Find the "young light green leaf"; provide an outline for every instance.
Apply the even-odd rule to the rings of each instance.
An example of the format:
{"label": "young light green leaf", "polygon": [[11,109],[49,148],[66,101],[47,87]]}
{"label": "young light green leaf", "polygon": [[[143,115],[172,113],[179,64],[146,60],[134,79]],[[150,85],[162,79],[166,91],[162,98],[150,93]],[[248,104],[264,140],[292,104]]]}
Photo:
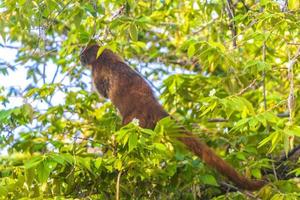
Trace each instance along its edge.
{"label": "young light green leaf", "polygon": [[7,110],[0,110],[0,122],[5,121],[10,117],[10,114],[14,111],[11,109]]}
{"label": "young light green leaf", "polygon": [[122,168],[122,160],[121,159],[117,159],[114,164],[114,168],[118,170],[121,170]]}
{"label": "young light green leaf", "polygon": [[97,158],[95,162],[95,166],[98,170],[99,169],[102,163],[103,159],[101,158]]}
{"label": "young light green leaf", "polygon": [[63,164],[61,165],[65,164],[65,159],[61,156],[59,154],[51,153],[49,156],[49,158],[56,162],[56,163]]}
{"label": "young light green leaf", "polygon": [[161,143],[154,143],[153,145],[155,149],[156,149],[162,152],[166,152],[167,149],[165,145]]}
{"label": "young light green leaf", "polygon": [[128,151],[130,152],[135,148],[137,147],[138,137],[136,132],[132,132],[132,134],[131,132],[128,140]]}
{"label": "young light green leaf", "polygon": [[27,103],[22,106],[22,111],[23,115],[27,117],[30,122],[32,122],[34,113],[33,107],[29,104]]}
{"label": "young light green leaf", "polygon": [[37,171],[38,179],[41,183],[45,183],[47,181],[50,174],[55,168],[57,164],[48,160],[45,160],[39,164],[37,168]]}
{"label": "young light green leaf", "polygon": [[78,159],[78,163],[85,168],[90,172],[93,173],[93,171],[91,169],[91,158],[87,157],[86,158],[80,157],[76,158]]}
{"label": "young light green leaf", "polygon": [[298,0],[289,0],[288,2],[288,6],[289,10],[299,10],[300,8],[300,1]]}
{"label": "young light green leaf", "polygon": [[261,179],[262,175],[261,177],[261,173],[260,169],[255,168],[251,170],[251,173],[255,178],[260,179]]}
{"label": "young light green leaf", "polygon": [[155,132],[153,130],[149,129],[142,129],[141,132],[151,136],[155,134]]}
{"label": "young light green leaf", "polygon": [[244,154],[245,153],[240,152],[239,151],[236,155],[239,160],[245,160],[243,161],[247,160]]}
{"label": "young light green leaf", "polygon": [[43,157],[41,155],[37,155],[39,156],[36,156],[29,160],[25,162],[25,166],[24,164],[25,169],[27,169],[35,167],[40,164],[43,160]]}
{"label": "young light green leaf", "polygon": [[138,39],[138,29],[136,25],[134,24],[130,24],[129,30],[130,36],[133,41],[137,41]]}
{"label": "young light green leaf", "polygon": [[105,44],[104,46],[102,46],[98,49],[96,57],[97,58],[100,56],[107,47]]}
{"label": "young light green leaf", "polygon": [[195,50],[195,46],[193,43],[189,46],[188,51],[187,53],[189,58],[192,58],[190,57],[194,56],[195,52],[196,48]]}

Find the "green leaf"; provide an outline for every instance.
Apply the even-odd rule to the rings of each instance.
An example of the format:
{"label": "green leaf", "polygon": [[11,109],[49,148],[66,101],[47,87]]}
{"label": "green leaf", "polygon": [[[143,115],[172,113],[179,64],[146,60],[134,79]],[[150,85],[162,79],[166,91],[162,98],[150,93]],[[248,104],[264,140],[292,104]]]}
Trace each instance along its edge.
{"label": "green leaf", "polygon": [[27,103],[22,106],[22,111],[23,115],[27,117],[30,123],[31,122],[32,122],[34,115],[34,111],[31,105]]}
{"label": "green leaf", "polygon": [[200,179],[202,183],[209,185],[215,186],[219,186],[214,176],[210,175],[202,175],[204,176],[200,176]]}
{"label": "green leaf", "polygon": [[39,155],[40,156],[36,156],[25,162],[25,166],[24,164],[25,169],[29,169],[35,167],[40,164],[43,160],[43,156]]}
{"label": "green leaf", "polygon": [[85,4],[84,8],[86,12],[91,14],[94,18],[95,17],[97,16],[97,13],[92,4]]}
{"label": "green leaf", "polygon": [[91,158],[87,157],[87,158],[80,157],[76,158],[78,159],[78,163],[92,173],[94,172],[91,170]]}
{"label": "green leaf", "polygon": [[155,132],[153,130],[149,129],[142,129],[141,132],[151,136],[155,134]]}
{"label": "green leaf", "polygon": [[125,129],[124,127],[116,133],[117,138],[116,136],[116,138],[118,142],[120,142],[125,146],[127,142],[129,137],[129,132],[128,134],[129,130],[127,129]]}
{"label": "green leaf", "polygon": [[269,200],[284,200],[284,195],[280,194],[276,194]]}
{"label": "green leaf", "polygon": [[122,170],[122,161],[123,160],[117,159],[114,164],[114,168],[118,170]]}
{"label": "green leaf", "polygon": [[79,38],[81,43],[85,43],[89,42],[90,38],[90,35],[86,32],[82,31],[84,32],[80,32],[79,34]]}
{"label": "green leaf", "polygon": [[25,97],[30,97],[37,93],[39,89],[37,88],[33,88],[29,90],[25,95]]}
{"label": "green leaf", "polygon": [[0,197],[7,197],[8,195],[8,190],[4,187],[0,187]]}
{"label": "green leaf", "polygon": [[130,36],[133,41],[137,41],[138,39],[138,29],[136,25],[134,24],[130,24],[129,30]]}
{"label": "green leaf", "polygon": [[279,142],[283,139],[282,137],[283,135],[281,130],[278,130],[272,133],[267,137],[260,142],[258,146],[258,148],[259,148],[269,142],[271,142],[271,146],[269,152],[272,152],[275,148],[278,143]]}
{"label": "green leaf", "polygon": [[95,162],[95,166],[98,170],[102,164],[103,159],[101,158],[97,158]]}
{"label": "green leaf", "polygon": [[133,133],[130,133],[128,141],[128,151],[130,152],[137,147],[138,137],[136,132],[131,132]]}
{"label": "green leaf", "polygon": [[166,152],[167,149],[165,145],[161,143],[154,143],[153,145],[155,149],[156,149],[162,152]]}
{"label": "green leaf", "polygon": [[289,0],[288,2],[288,6],[289,10],[299,10],[300,8],[300,1],[298,0]]}
{"label": "green leaf", "polygon": [[104,46],[102,46],[98,49],[96,57],[97,59],[107,47],[105,44]]}
{"label": "green leaf", "polygon": [[236,155],[239,160],[247,160],[244,154],[245,153],[240,152],[239,151]]}
{"label": "green leaf", "polygon": [[300,126],[291,126],[293,127],[288,127],[288,129],[284,130],[285,133],[290,136],[295,136],[300,137]]}
{"label": "green leaf", "polygon": [[0,32],[0,34],[2,38],[2,39],[4,42],[5,44],[7,39],[6,36],[7,35],[6,30],[5,32],[4,30]]}
{"label": "green leaf", "polygon": [[193,44],[191,44],[188,49],[188,53],[187,51],[188,55],[188,56],[190,59],[193,55],[194,57],[195,51],[195,45]]}
{"label": "green leaf", "polygon": [[0,110],[0,122],[4,122],[7,121],[7,120],[10,116],[13,111],[14,110],[10,109],[8,110]]}
{"label": "green leaf", "polygon": [[35,168],[28,168],[30,169],[26,169],[25,172],[25,176],[26,182],[28,186],[31,186],[34,180],[35,176]]}
{"label": "green leaf", "polygon": [[260,169],[254,168],[256,169],[252,169],[251,172],[251,173],[255,178],[260,179],[261,179],[262,176],[261,173]]}
{"label": "green leaf", "polygon": [[60,154],[60,156],[70,164],[73,164],[74,162],[74,156],[68,153],[64,154]]}
{"label": "green leaf", "polygon": [[57,164],[46,159],[37,166],[37,171],[38,179],[41,183],[45,183],[48,179],[51,172],[55,169],[56,165]]}
{"label": "green leaf", "polygon": [[65,159],[61,156],[58,154],[53,154],[55,153],[51,154],[50,153],[49,158],[50,158],[57,163],[58,163],[62,165],[66,164],[65,163]]}

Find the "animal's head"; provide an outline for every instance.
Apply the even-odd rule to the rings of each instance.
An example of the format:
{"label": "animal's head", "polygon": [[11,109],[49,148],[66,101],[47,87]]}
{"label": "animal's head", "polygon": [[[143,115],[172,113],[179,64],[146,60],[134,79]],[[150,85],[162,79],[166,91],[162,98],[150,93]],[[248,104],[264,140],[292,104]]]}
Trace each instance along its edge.
{"label": "animal's head", "polygon": [[80,54],[80,60],[82,65],[85,66],[91,66],[91,64],[95,62],[97,59],[97,54],[99,47],[99,45],[95,44],[91,45],[90,45],[82,49],[82,50]]}

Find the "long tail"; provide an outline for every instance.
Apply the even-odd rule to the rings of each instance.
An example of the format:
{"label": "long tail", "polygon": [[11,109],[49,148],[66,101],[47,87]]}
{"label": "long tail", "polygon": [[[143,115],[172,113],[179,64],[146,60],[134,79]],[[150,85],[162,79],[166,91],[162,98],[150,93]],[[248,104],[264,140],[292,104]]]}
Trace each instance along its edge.
{"label": "long tail", "polygon": [[237,186],[238,188],[248,190],[257,190],[264,186],[266,182],[262,180],[252,180],[245,178],[246,177],[240,175],[232,166],[227,163],[221,158],[215,154],[213,150],[205,144],[198,140],[192,133],[188,132],[184,132],[184,136],[177,137],[178,140],[185,144],[187,148],[201,158],[205,163],[214,168],[220,173],[225,176]]}

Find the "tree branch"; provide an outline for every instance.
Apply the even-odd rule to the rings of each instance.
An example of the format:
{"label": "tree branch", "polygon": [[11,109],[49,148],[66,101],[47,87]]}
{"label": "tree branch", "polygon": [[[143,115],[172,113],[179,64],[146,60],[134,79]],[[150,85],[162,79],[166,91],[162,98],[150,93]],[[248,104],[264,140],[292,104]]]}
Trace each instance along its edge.
{"label": "tree branch", "polygon": [[116,189],[116,200],[119,200],[120,198],[120,182],[122,171],[119,171],[117,178]]}
{"label": "tree branch", "polygon": [[257,80],[258,79],[254,79],[246,88],[244,88],[237,94],[238,96],[241,95],[246,92],[249,88],[253,87]]}
{"label": "tree branch", "polygon": [[225,182],[220,182],[219,184],[224,187],[227,188],[227,191],[237,191],[247,196],[252,199],[258,200],[262,200],[260,198],[255,195],[254,196],[251,192],[245,191],[243,191],[236,187],[232,185]]}
{"label": "tree branch", "polygon": [[209,122],[228,122],[229,120],[228,119],[220,118],[213,118],[206,120]]}
{"label": "tree branch", "polygon": [[21,48],[19,47],[8,45],[0,44],[0,47],[6,48],[19,50]]}
{"label": "tree branch", "polygon": [[57,65],[56,70],[51,82],[53,84],[54,83],[57,76],[59,69],[59,65],[58,67]]}
{"label": "tree branch", "polygon": [[[290,89],[288,98],[287,102],[288,101],[289,119],[289,124],[292,125],[293,123],[294,110],[296,102],[295,103],[294,85],[294,80],[293,67],[297,60],[300,55],[300,47],[299,47],[296,53],[293,58],[289,60],[288,67],[288,77],[290,84]],[[294,143],[294,136],[289,136],[289,144],[291,148],[293,147]]]}
{"label": "tree branch", "polygon": [[232,37],[233,47],[236,48],[237,46],[237,41],[236,43],[237,36],[236,38],[237,34],[237,30],[236,25],[233,19],[234,19],[234,8],[233,4],[231,0],[226,0],[226,7],[230,21],[230,26],[229,24],[232,33]]}
{"label": "tree branch", "polygon": [[[263,80],[263,99],[265,112],[267,109],[267,101],[266,97],[267,99],[266,94],[266,84],[265,82],[266,76],[265,69],[262,74]],[[262,58],[265,63],[266,60],[266,45],[265,40],[262,47]]]}

